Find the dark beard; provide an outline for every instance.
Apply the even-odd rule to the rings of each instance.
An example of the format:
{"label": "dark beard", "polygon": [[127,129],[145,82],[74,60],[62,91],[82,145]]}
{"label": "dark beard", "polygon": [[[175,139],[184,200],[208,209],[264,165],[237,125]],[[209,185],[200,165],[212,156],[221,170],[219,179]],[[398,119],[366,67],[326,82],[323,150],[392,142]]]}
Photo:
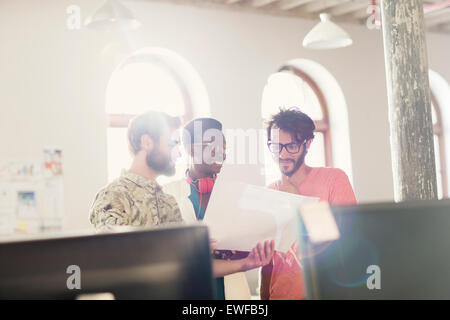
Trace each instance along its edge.
{"label": "dark beard", "polygon": [[159,156],[158,150],[152,150],[151,152],[147,154],[146,158],[146,162],[149,167],[155,171],[161,174],[168,176],[173,176],[175,173],[175,167],[170,165],[170,158],[168,157],[165,158],[161,156]]}
{"label": "dark beard", "polygon": [[305,147],[304,150],[301,155],[296,162],[293,169],[290,171],[286,173],[282,173],[285,175],[289,177],[291,177],[294,173],[298,171],[298,170],[302,165],[304,163],[304,159],[305,159],[307,153],[307,149]]}

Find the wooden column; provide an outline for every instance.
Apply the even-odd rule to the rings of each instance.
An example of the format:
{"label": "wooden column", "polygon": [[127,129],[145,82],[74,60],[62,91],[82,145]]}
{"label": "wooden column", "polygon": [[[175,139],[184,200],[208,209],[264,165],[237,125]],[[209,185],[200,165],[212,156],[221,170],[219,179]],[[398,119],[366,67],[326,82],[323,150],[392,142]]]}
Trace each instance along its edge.
{"label": "wooden column", "polygon": [[422,0],[382,0],[381,5],[384,48],[391,134],[391,149],[393,169],[395,201],[427,199],[437,199],[437,189],[432,120],[429,85],[427,55]]}

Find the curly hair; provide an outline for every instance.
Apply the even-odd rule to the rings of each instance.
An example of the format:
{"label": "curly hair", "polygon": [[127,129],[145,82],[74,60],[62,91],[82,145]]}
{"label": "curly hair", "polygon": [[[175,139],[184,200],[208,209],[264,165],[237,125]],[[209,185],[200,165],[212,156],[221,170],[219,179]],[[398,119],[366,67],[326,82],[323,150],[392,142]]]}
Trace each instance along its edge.
{"label": "curly hair", "polygon": [[276,128],[290,133],[297,143],[301,143],[314,138],[314,134],[315,126],[313,120],[306,114],[300,111],[300,109],[296,107],[289,108],[280,108],[279,113],[275,114],[266,122],[267,131],[267,135],[269,142],[271,139],[271,129]]}

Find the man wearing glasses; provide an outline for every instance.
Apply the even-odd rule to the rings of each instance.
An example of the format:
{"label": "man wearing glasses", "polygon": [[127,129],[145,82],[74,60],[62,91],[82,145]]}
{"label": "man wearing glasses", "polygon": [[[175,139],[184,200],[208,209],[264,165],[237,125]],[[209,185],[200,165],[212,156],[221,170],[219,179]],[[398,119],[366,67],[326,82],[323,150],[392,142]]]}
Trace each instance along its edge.
{"label": "man wearing glasses", "polygon": [[[184,221],[188,223],[196,223],[203,220],[207,212],[208,203],[217,177],[226,158],[226,141],[222,129],[222,125],[218,120],[211,118],[197,118],[186,124],[182,133],[182,142],[188,157],[188,167],[184,179],[169,183],[163,187],[165,192],[174,196],[179,204]],[[273,240],[256,244],[251,253],[239,253],[228,251],[214,251],[213,267],[216,280],[216,299],[250,299],[248,286],[245,276],[242,272],[266,265],[271,261],[274,249]]]}
{"label": "man wearing glasses", "polygon": [[[279,166],[282,176],[280,180],[270,184],[269,188],[301,195],[318,198],[332,205],[349,204],[356,204],[356,199],[353,189],[345,172],[338,168],[310,167],[305,164],[305,158],[313,140],[315,127],[314,123],[310,117],[296,108],[282,109],[268,120],[267,125],[268,147]],[[303,299],[305,295],[302,279],[302,272],[298,256],[297,243],[293,243],[291,251],[286,253],[276,252],[271,263],[263,268],[261,274],[261,299]]]}
{"label": "man wearing glasses", "polygon": [[[164,192],[161,186],[156,182],[156,178],[161,175],[171,176],[175,174],[175,161],[179,153],[176,148],[180,140],[170,138],[175,136],[180,123],[178,118],[171,117],[164,113],[150,111],[134,118],[130,123],[128,130],[128,141],[130,150],[133,155],[132,166],[118,178],[98,192],[92,205],[90,215],[90,221],[97,230],[112,229],[118,226],[153,226],[185,223],[177,202],[174,196]],[[220,280],[225,275],[247,270],[266,265],[272,258],[274,246],[273,242],[266,241],[263,246],[260,242],[246,258],[233,261],[214,259],[213,264],[213,274]],[[222,164],[212,163],[207,164],[199,163],[191,167],[192,173],[187,174],[193,181],[202,178],[215,176],[220,170]],[[190,206],[196,208],[197,219],[201,220],[204,215],[209,198],[205,192],[204,200],[196,201],[197,193],[193,193]],[[219,293],[218,298],[224,298],[223,285],[217,287]],[[188,199],[180,198],[182,210],[186,208],[183,201]],[[203,140],[200,140],[200,151],[204,151]],[[185,179],[182,183],[189,187]],[[194,189],[199,187],[198,183]]]}

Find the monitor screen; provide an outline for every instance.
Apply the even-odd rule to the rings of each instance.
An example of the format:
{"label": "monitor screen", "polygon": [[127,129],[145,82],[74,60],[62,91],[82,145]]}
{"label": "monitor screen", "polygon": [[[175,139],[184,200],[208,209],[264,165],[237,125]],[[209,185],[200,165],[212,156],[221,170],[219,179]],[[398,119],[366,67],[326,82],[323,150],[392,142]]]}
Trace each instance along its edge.
{"label": "monitor screen", "polygon": [[301,254],[303,262],[303,274],[307,298],[314,299],[450,299],[450,217],[450,200],[373,204],[330,207],[340,234],[338,240],[319,243],[312,242],[305,228],[301,238]]}
{"label": "monitor screen", "polygon": [[19,241],[0,242],[0,299],[14,299],[18,298],[37,299],[72,299],[84,294],[105,293],[112,293],[116,299],[213,299],[213,281],[208,231],[203,225],[178,227],[147,229],[137,231]]}

